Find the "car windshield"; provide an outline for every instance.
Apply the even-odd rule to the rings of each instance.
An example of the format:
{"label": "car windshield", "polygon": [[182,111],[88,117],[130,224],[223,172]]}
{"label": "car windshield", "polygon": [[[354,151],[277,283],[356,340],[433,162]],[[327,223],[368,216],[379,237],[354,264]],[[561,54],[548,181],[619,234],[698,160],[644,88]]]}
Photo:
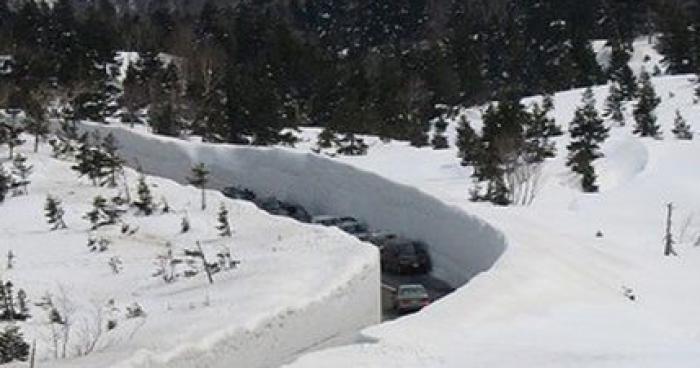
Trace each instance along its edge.
{"label": "car windshield", "polygon": [[419,285],[412,285],[408,286],[404,286],[400,287],[399,291],[399,295],[401,296],[408,297],[423,297],[427,295],[426,291],[424,287]]}

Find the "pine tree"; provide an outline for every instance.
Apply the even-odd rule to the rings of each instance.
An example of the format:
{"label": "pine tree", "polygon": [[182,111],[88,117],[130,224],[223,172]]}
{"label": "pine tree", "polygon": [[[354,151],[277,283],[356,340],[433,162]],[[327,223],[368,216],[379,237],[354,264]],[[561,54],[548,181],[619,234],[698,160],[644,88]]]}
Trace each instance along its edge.
{"label": "pine tree", "polygon": [[27,361],[29,354],[30,346],[25,340],[18,326],[12,325],[8,325],[0,334],[0,364],[9,363],[15,361]]}
{"label": "pine tree", "polygon": [[[26,142],[21,138],[21,134],[25,131],[22,127],[14,123],[15,118],[12,118],[13,123],[4,123],[0,122],[0,144],[7,144],[9,151],[9,158],[12,159],[14,155],[14,149],[19,146],[23,145]],[[15,110],[11,110],[10,113],[14,116],[19,113]]]}
{"label": "pine tree", "polygon": [[337,153],[342,155],[353,156],[361,156],[367,154],[368,146],[362,138],[357,138],[354,133],[345,133],[341,138],[336,140],[336,144],[338,145]]}
{"label": "pine tree", "polygon": [[448,125],[446,121],[440,116],[434,124],[435,131],[431,142],[432,147],[436,150],[440,150],[449,148],[449,143],[445,134],[446,129]]}
{"label": "pine tree", "polygon": [[0,203],[3,202],[8,192],[12,186],[12,176],[5,168],[1,163],[0,165]]}
{"label": "pine tree", "polygon": [[206,209],[206,192],[205,188],[208,181],[209,171],[204,163],[200,163],[191,168],[191,176],[187,178],[188,182],[201,190],[201,209],[204,210]]}
{"label": "pine tree", "polygon": [[553,109],[553,102],[551,96],[546,95],[542,104],[534,104],[524,127],[524,149],[525,161],[529,163],[538,163],[543,161],[556,155],[556,148],[555,143],[551,139],[563,135],[561,128],[556,123],[554,119],[548,115]]}
{"label": "pine tree", "polygon": [[154,208],[153,197],[151,193],[150,189],[146,181],[145,175],[140,175],[137,186],[137,195],[138,199],[133,203],[139,211],[149,217],[153,212]]}
{"label": "pine tree", "polygon": [[624,98],[622,90],[617,82],[612,82],[610,85],[608,97],[606,98],[604,116],[609,118],[613,121],[619,126],[625,126],[624,108],[623,101],[624,103]]}
{"label": "pine tree", "polygon": [[629,66],[629,62],[631,57],[630,45],[625,42],[617,41],[611,45],[612,51],[610,65],[608,69],[608,76],[610,80],[617,83],[620,88],[621,93],[624,100],[632,100],[637,92],[637,82],[633,72]]}
{"label": "pine tree", "polygon": [[45,215],[47,219],[48,224],[52,226],[50,230],[66,229],[67,227],[63,219],[65,213],[61,205],[61,201],[57,198],[56,198],[48,194],[46,201],[45,208]]}
{"label": "pine tree", "polygon": [[331,148],[336,140],[336,135],[332,128],[326,126],[319,134],[317,138],[317,145],[319,149],[326,149]]}
{"label": "pine tree", "polygon": [[97,195],[93,200],[93,208],[82,217],[89,221],[92,226],[92,230],[95,230],[101,226],[105,224],[105,214],[108,205],[107,201],[104,197]]}
{"label": "pine tree", "polygon": [[472,128],[465,116],[460,116],[460,123],[457,129],[458,136],[457,137],[456,145],[459,151],[458,156],[461,160],[461,166],[468,166],[476,164],[478,160],[480,160],[483,154],[483,148],[481,140],[479,136]]}
{"label": "pine tree", "polygon": [[218,230],[221,237],[231,237],[232,235],[231,229],[228,218],[229,213],[223,201],[220,206],[217,218],[219,225],[215,228]]}
{"label": "pine tree", "polygon": [[582,187],[585,192],[598,192],[598,187],[596,184],[596,176],[594,168],[592,164],[594,160],[604,156],[599,152],[601,143],[605,141],[609,135],[609,129],[604,126],[604,122],[598,115],[595,105],[595,99],[592,91],[589,87],[584,93],[582,98],[583,106],[578,108],[575,112],[574,118],[570,125],[571,142],[568,146],[569,154],[567,162],[567,166],[571,167],[572,171],[582,175]]}
{"label": "pine tree", "polygon": [[[103,185],[107,183],[104,179],[108,177],[110,173],[107,168],[110,162],[107,154],[99,147],[91,144],[86,132],[79,139],[78,153],[76,156],[76,164],[71,167],[73,170],[78,172],[79,177],[86,176],[92,181],[93,185]],[[100,141],[99,136],[95,136],[95,141]]]}
{"label": "pine tree", "polygon": [[674,122],[674,126],[672,132],[677,139],[682,140],[692,140],[694,135],[692,131],[691,132],[691,127],[684,118],[681,114],[679,110],[676,110],[676,116]]}
{"label": "pine tree", "polygon": [[106,184],[114,188],[117,184],[116,181],[117,176],[123,169],[123,159],[117,154],[118,146],[118,142],[112,133],[109,133],[103,140],[101,144],[104,168],[107,174],[107,180],[101,184]]}
{"label": "pine tree", "polygon": [[633,133],[638,134],[642,137],[647,137],[660,138],[660,127],[656,122],[657,119],[654,111],[662,100],[657,96],[649,75],[646,71],[643,71],[640,77],[640,87],[638,93],[638,100],[633,112],[634,117],[636,124]]}
{"label": "pine tree", "polygon": [[14,182],[14,186],[16,189],[16,194],[28,194],[27,188],[30,182],[28,179],[33,170],[33,166],[28,164],[27,163],[27,157],[17,152],[13,160],[13,167],[12,171],[14,175],[19,179]]}

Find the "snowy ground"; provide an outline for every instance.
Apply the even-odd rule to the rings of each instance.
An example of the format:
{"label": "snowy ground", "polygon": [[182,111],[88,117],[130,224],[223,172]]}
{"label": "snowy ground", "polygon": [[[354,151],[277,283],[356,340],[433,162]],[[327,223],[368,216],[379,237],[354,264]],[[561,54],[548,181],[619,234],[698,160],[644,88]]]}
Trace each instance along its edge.
{"label": "snowy ground", "polygon": [[[531,207],[502,209],[468,202],[469,169],[459,167],[454,149],[441,152],[419,150],[402,143],[384,144],[375,140],[368,157],[335,159],[417,188],[490,223],[506,235],[509,245],[492,269],[470,281],[468,285],[416,315],[363,331],[375,342],[333,349],[303,357],[290,367],[524,367],[697,367],[700,363],[700,276],[700,247],[693,246],[700,236],[699,156],[700,106],[693,104],[694,76],[673,76],[653,80],[663,102],[657,112],[664,135],[664,140],[641,139],[632,135],[631,103],[627,110],[628,126],[613,128],[610,139],[603,145],[606,157],[595,164],[601,181],[601,194],[581,194],[565,164],[566,136],[557,143],[561,154],[546,164],[541,192]],[[556,94],[556,121],[566,129],[581,96],[581,90]],[[670,201],[676,205],[674,229],[679,257],[663,257],[665,206]],[[689,142],[675,140],[670,131],[677,108],[695,128],[696,140]],[[594,89],[602,111],[607,86]],[[480,125],[478,109],[464,111],[476,125]],[[631,288],[637,299],[631,302],[624,294],[624,288]],[[594,236],[600,230],[604,238]]]}
{"label": "snowy ground", "polygon": [[[122,234],[118,225],[102,228],[91,235],[110,239],[112,243],[105,252],[90,252],[86,245],[90,233],[88,222],[81,217],[90,209],[94,195],[115,196],[121,188],[95,188],[85,179],[79,179],[70,168],[71,163],[49,157],[50,147],[42,146],[39,154],[30,153],[28,144],[20,150],[27,155],[34,168],[28,195],[8,198],[0,207],[0,254],[5,255],[10,249],[15,256],[12,270],[3,259],[1,278],[26,291],[33,305],[49,292],[58,308],[73,323],[66,354],[73,358],[101,325],[103,329],[94,353],[84,358],[54,361],[50,328],[46,311],[31,305],[32,318],[21,326],[30,342],[36,338],[39,366],[122,367],[228,367],[232,366],[259,367],[277,366],[290,356],[340,334],[346,334],[380,321],[378,255],[375,249],[337,230],[300,224],[291,220],[269,216],[248,203],[226,199],[217,192],[207,192],[209,205],[207,211],[200,210],[200,192],[195,188],[182,186],[170,180],[153,177],[147,179],[157,203],[166,197],[172,212],[145,217],[130,210],[122,219],[138,232],[131,236]],[[154,276],[156,256],[167,252],[166,243],[171,242],[176,256],[181,255],[184,248],[192,248],[199,240],[211,260],[223,249],[230,249],[233,258],[241,261],[239,268],[214,275],[215,282],[210,286],[203,274],[168,284]],[[50,231],[42,210],[47,194],[59,197],[66,212],[67,230]],[[220,238],[215,227],[220,202],[227,206],[234,234],[232,238]],[[147,316],[139,318],[126,318],[126,308],[134,303],[141,305]],[[107,262],[117,256],[123,264],[121,272],[114,274]],[[190,218],[191,230],[185,234],[179,233],[182,216]],[[135,195],[136,173],[128,169],[131,194]],[[117,321],[116,329],[105,331],[107,320]],[[0,152],[4,164],[7,151],[3,148]],[[344,319],[336,319],[340,309]]]}
{"label": "snowy ground", "polygon": [[[693,104],[693,84],[689,75],[654,79],[659,94],[664,100],[657,113],[664,132],[665,140],[640,139],[631,135],[630,105],[627,127],[614,127],[611,138],[603,145],[606,156],[595,164],[602,184],[600,194],[582,194],[564,163],[567,137],[558,140],[560,155],[546,164],[541,192],[531,207],[500,208],[468,202],[469,169],[460,167],[454,149],[439,151],[412,148],[400,141],[386,144],[373,140],[367,157],[329,159],[309,153],[313,131],[304,132],[309,140],[295,150],[242,148],[182,142],[148,135],[122,127],[107,127],[119,137],[130,160],[138,158],[146,170],[181,181],[190,163],[202,161],[211,165],[214,176],[213,188],[236,184],[299,202],[314,212],[353,214],[374,225],[428,241],[439,274],[456,285],[471,280],[466,285],[417,314],[363,330],[363,342],[304,355],[289,367],[592,367],[697,367],[700,363],[700,249],[693,244],[700,234],[700,193],[696,187],[700,179],[700,141],[680,142],[669,133],[676,108],[699,130],[700,108]],[[678,257],[663,257],[662,239],[667,201],[676,203],[674,232]],[[570,91],[555,95],[556,121],[566,129],[582,91]],[[608,88],[602,85],[594,90],[601,107]],[[464,112],[478,127],[480,111],[471,109]],[[318,325],[299,326],[299,334],[316,332]],[[332,311],[339,320],[345,316],[346,309]],[[632,301],[623,293],[626,287],[637,297]],[[454,125],[448,131],[454,139]]]}

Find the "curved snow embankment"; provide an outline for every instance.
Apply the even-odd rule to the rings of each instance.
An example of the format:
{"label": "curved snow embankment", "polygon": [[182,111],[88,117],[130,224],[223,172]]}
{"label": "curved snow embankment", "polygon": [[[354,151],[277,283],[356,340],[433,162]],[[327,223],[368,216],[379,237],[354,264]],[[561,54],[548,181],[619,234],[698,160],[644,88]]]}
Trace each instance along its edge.
{"label": "curved snow embankment", "polygon": [[605,156],[598,166],[600,187],[602,191],[609,191],[629,182],[642,173],[647,168],[649,161],[649,154],[645,145],[636,138],[625,137],[612,140],[606,144],[605,151]]}
{"label": "curved snow embankment", "polygon": [[398,233],[410,238],[423,240],[428,244],[436,276],[455,286],[460,286],[479,273],[488,270],[506,249],[506,239],[502,234],[484,221],[447,204],[412,187],[396,183],[382,177],[318,155],[300,153],[278,148],[257,148],[184,142],[180,140],[144,134],[119,126],[89,125],[90,127],[112,132],[120,143],[122,156],[131,163],[140,165],[146,173],[170,178],[179,182],[185,182],[191,166],[199,162],[205,163],[211,171],[210,187],[218,189],[233,185],[254,189],[260,195],[274,195],[280,199],[302,204],[313,214],[349,214],[357,217],[377,228]]}

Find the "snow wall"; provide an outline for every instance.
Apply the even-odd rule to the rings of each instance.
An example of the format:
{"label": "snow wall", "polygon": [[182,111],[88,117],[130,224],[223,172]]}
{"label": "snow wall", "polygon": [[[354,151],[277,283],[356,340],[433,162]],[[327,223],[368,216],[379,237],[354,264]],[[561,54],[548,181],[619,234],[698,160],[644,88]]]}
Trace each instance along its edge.
{"label": "snow wall", "polygon": [[391,231],[413,239],[423,240],[428,244],[435,276],[448,282],[455,287],[461,286],[478,273],[488,270],[505,250],[507,242],[503,234],[482,220],[409,186],[396,183],[379,176],[313,153],[303,153],[281,148],[265,148],[198,143],[141,133],[123,126],[108,126],[91,124],[84,127],[113,133],[119,142],[122,156],[132,164],[138,163],[146,173],[166,177],[184,184],[193,164],[204,162],[211,171],[209,187],[219,189],[233,185],[250,189],[262,196],[272,196],[302,205],[313,214],[352,215],[368,223],[373,228]]}

